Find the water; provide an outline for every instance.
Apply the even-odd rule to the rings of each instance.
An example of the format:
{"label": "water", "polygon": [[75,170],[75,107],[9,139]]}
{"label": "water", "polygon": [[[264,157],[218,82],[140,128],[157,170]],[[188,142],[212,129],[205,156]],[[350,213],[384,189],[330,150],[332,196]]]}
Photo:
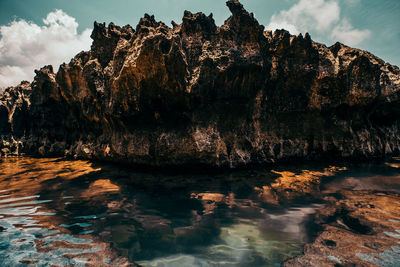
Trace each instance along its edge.
{"label": "water", "polygon": [[[323,203],[311,200],[299,202],[280,199],[266,191],[278,176],[276,171],[264,169],[205,175],[143,173],[117,166],[96,164],[85,161],[70,161],[58,159],[6,158],[0,162],[0,266],[129,266],[134,262],[144,266],[279,266],[282,261],[300,254],[304,244],[310,240],[311,231],[309,222],[312,215]],[[366,168],[341,169],[322,186],[322,193],[327,194],[343,189],[379,189],[400,192],[399,169],[394,166],[382,165]],[[279,172],[289,169],[293,172],[320,175],[326,166],[314,166],[280,167]]]}

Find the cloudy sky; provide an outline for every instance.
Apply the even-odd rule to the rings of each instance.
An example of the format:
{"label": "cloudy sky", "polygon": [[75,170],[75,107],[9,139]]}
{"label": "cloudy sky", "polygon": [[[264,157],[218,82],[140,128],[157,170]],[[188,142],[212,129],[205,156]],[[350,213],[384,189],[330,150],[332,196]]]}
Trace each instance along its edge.
{"label": "cloudy sky", "polygon": [[[91,44],[90,33],[94,21],[135,26],[144,13],[154,14],[157,20],[162,20],[168,24],[173,20],[180,23],[184,10],[195,12],[213,13],[217,24],[221,25],[230,14],[225,5],[225,0],[113,0],[68,0],[0,0],[0,88],[18,84],[22,80],[32,80],[35,69],[47,64],[52,64],[56,70],[61,63],[66,62],[81,50],[88,50]],[[339,41],[351,46],[370,51],[391,64],[400,66],[400,0],[394,0],[241,0],[246,9],[254,13],[259,22],[271,30],[285,28],[293,34],[309,32],[313,40],[324,43],[329,46]]]}

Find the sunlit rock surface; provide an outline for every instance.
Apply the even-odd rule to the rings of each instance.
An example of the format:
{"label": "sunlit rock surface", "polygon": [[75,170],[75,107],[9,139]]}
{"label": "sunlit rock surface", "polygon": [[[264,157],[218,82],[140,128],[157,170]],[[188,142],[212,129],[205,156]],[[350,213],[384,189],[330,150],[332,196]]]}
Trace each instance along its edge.
{"label": "sunlit rock surface", "polygon": [[25,153],[46,156],[67,156],[157,166],[184,166],[235,167],[247,164],[273,162],[295,158],[351,157],[358,159],[400,154],[399,114],[400,70],[369,53],[337,43],[330,47],[312,41],[308,34],[295,36],[284,30],[268,31],[237,1],[229,0],[227,5],[232,14],[221,27],[216,26],[213,17],[198,13],[185,12],[181,24],[173,23],[173,29],[146,14],[135,28],[95,23],[92,35],[93,43],[90,51],[82,52],[54,73],[50,65],[39,70],[32,84],[24,82],[19,86],[8,88],[0,97],[0,154],[8,155]]}

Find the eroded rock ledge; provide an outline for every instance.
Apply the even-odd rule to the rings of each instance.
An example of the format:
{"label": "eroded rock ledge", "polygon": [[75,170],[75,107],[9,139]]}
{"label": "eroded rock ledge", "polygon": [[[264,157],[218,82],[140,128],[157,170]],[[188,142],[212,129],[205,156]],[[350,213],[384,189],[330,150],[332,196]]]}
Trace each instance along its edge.
{"label": "eroded rock ledge", "polygon": [[347,157],[366,158],[400,154],[399,118],[400,70],[369,53],[337,43],[330,47],[312,41],[308,34],[295,36],[284,30],[265,31],[252,14],[248,13],[238,1],[230,0],[227,5],[232,14],[221,27],[217,27],[211,14],[185,12],[181,24],[172,23],[173,29],[146,14],[134,30],[130,25],[123,27],[95,23],[92,35],[93,43],[90,51],[80,53],[67,64],[62,65],[56,74],[51,66],[41,68],[31,84],[24,82],[15,87],[8,88],[0,97],[0,154],[18,154],[70,156],[155,166],[204,165],[214,167],[234,167],[247,164],[271,162],[293,158]]}

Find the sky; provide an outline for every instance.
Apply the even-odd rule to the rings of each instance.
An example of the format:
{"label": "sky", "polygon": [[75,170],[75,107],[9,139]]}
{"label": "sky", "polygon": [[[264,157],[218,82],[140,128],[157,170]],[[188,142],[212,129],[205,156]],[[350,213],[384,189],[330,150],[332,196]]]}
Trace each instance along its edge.
{"label": "sky", "polygon": [[[89,50],[92,41],[90,35],[94,21],[112,23],[122,26],[128,24],[135,27],[145,12],[170,25],[172,20],[180,24],[185,10],[194,12],[213,13],[217,25],[221,25],[231,15],[223,0],[128,0],[26,0],[0,0],[0,89],[17,84],[22,80],[32,81],[34,74],[34,70],[51,63],[56,71],[62,62],[69,62],[74,55],[83,50]],[[347,45],[369,51],[391,64],[400,66],[400,0],[395,0],[240,0],[248,12],[253,12],[259,23],[265,26],[266,30],[287,29],[293,34],[309,32],[313,40],[329,46],[339,41]]]}

